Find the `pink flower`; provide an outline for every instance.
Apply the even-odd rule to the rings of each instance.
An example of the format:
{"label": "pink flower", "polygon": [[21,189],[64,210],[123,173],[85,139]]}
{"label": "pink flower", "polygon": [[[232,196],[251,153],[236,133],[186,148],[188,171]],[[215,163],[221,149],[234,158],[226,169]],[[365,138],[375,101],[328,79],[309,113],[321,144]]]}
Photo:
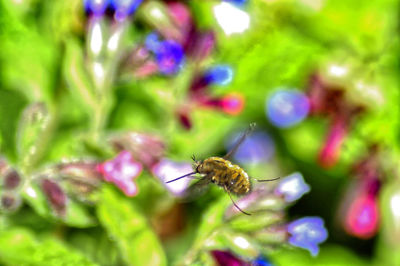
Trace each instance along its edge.
{"label": "pink flower", "polygon": [[319,155],[319,160],[320,164],[324,167],[329,168],[335,165],[338,160],[340,156],[341,147],[344,141],[347,134],[348,129],[347,120],[339,118],[332,122],[330,131],[328,135],[325,143]]}
{"label": "pink flower", "polygon": [[367,239],[373,237],[376,233],[378,229],[379,221],[379,212],[377,198],[367,193],[363,193],[363,194],[357,197],[351,204],[346,216],[345,227],[346,231],[350,234],[363,239]]}
{"label": "pink flower", "polygon": [[135,161],[129,151],[122,151],[113,159],[102,163],[97,166],[97,170],[103,175],[105,180],[113,183],[120,189],[124,192],[124,194],[131,197],[136,195],[138,192],[134,179],[141,173],[143,167],[141,163]]}

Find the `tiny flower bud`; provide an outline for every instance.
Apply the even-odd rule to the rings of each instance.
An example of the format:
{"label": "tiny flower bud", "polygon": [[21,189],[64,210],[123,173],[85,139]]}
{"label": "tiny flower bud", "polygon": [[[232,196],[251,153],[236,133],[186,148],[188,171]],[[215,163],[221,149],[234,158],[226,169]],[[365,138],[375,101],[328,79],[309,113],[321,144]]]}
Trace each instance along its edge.
{"label": "tiny flower bud", "polygon": [[17,194],[10,192],[5,192],[0,195],[0,210],[3,210],[7,212],[12,212],[16,210],[21,206],[22,202],[20,198]]}
{"label": "tiny flower bud", "polygon": [[105,12],[107,8],[110,3],[110,0],[84,0],[84,5],[85,11],[87,15],[102,16]]}
{"label": "tiny flower bud", "polygon": [[252,266],[273,266],[272,262],[268,260],[269,259],[262,255],[258,256],[252,263]]}
{"label": "tiny flower bud", "polygon": [[19,185],[21,182],[21,178],[19,174],[14,170],[10,170],[4,177],[4,179],[3,184],[6,189],[11,190],[16,189]]}
{"label": "tiny flower bud", "polygon": [[41,182],[41,187],[43,191],[50,203],[53,208],[58,215],[64,216],[66,213],[66,204],[67,198],[61,187],[55,182],[49,179],[43,179]]}
{"label": "tiny flower bud", "polygon": [[118,135],[112,138],[111,142],[115,148],[119,151],[124,150],[128,150],[136,160],[143,164],[147,167],[150,168],[156,164],[160,160],[164,154],[165,148],[164,142],[157,136],[148,134],[133,132],[129,132],[129,133]]}
{"label": "tiny flower bud", "polygon": [[240,94],[236,93],[232,93],[223,97],[221,104],[222,110],[226,113],[232,115],[237,115],[241,113],[244,107],[244,101],[245,103],[244,97]]}
{"label": "tiny flower bud", "polygon": [[130,16],[135,13],[138,8],[143,1],[144,0],[111,0],[111,6],[114,8],[115,12],[114,17],[117,21],[121,21],[125,20],[128,16]]}
{"label": "tiny flower bud", "polygon": [[181,68],[183,64],[184,60],[184,53],[182,48],[180,44],[172,40],[167,40],[160,42],[158,49],[154,51],[157,64],[161,73],[167,75],[171,75],[177,73]]}
{"label": "tiny flower bud", "polygon": [[208,70],[204,73],[204,79],[206,80],[208,84],[227,85],[233,80],[233,71],[231,67],[227,65],[217,65]]}

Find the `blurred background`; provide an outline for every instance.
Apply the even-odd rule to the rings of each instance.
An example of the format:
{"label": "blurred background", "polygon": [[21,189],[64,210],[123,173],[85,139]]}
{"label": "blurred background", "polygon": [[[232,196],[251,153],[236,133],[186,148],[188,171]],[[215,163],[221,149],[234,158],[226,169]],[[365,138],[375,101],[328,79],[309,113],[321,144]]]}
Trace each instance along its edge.
{"label": "blurred background", "polygon": [[[400,265],[399,92],[399,4],[397,0],[193,0],[189,1],[149,0],[0,0],[0,265],[351,265]],[[234,206],[228,192],[214,184],[204,184],[200,174],[166,183],[193,171],[192,164],[213,156],[223,156],[232,149],[252,122],[257,125],[229,160],[243,168],[253,182],[248,195],[231,195],[234,201],[247,215]]]}

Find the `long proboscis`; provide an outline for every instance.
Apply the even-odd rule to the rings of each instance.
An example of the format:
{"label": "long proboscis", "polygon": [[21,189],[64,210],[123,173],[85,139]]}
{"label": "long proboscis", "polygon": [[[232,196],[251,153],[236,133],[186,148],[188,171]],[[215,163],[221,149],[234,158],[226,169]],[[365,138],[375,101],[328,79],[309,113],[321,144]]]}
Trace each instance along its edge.
{"label": "long proboscis", "polygon": [[172,180],[167,181],[166,183],[170,183],[178,180],[182,178],[184,178],[194,174],[196,174],[196,172],[192,172],[190,173],[189,173],[179,177]]}

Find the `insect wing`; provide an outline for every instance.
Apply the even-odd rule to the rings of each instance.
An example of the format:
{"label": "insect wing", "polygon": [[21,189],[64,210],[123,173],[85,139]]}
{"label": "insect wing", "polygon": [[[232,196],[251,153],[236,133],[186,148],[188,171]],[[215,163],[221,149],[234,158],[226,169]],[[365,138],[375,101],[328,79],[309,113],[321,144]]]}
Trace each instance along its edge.
{"label": "insect wing", "polygon": [[185,199],[189,201],[190,201],[196,198],[201,195],[206,191],[209,186],[208,185],[210,184],[211,180],[212,179],[207,176],[205,176],[202,178],[197,182],[189,186],[186,190],[185,195]]}
{"label": "insect wing", "polygon": [[248,136],[254,131],[256,125],[255,123],[251,123],[248,128],[235,144],[233,148],[222,158],[227,159],[228,159],[234,155],[238,149],[239,147],[247,137]]}

